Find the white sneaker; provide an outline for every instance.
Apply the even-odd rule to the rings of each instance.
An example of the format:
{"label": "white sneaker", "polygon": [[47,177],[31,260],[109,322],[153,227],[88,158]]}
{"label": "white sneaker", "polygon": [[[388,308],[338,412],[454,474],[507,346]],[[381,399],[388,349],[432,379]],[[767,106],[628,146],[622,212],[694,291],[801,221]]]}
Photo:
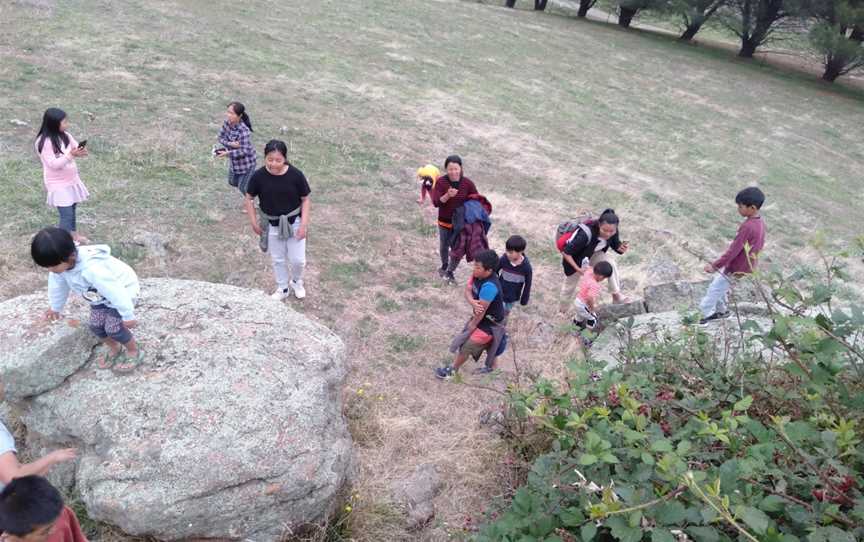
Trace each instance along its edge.
{"label": "white sneaker", "polygon": [[271,299],[278,300],[276,301],[281,301],[287,298],[290,294],[290,290],[286,289],[278,288],[275,292],[270,295]]}
{"label": "white sneaker", "polygon": [[302,282],[291,281],[290,283],[291,290],[292,288],[297,299],[301,299],[305,298],[306,294],[305,288],[303,286]]}

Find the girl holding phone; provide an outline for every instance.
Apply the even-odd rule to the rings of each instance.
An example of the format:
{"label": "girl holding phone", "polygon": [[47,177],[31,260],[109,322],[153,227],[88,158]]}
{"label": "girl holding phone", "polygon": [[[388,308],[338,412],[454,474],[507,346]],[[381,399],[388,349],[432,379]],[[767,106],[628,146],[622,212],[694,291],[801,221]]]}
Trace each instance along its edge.
{"label": "girl holding phone", "polygon": [[36,137],[35,146],[43,167],[43,179],[47,194],[47,205],[57,208],[59,215],[59,227],[69,232],[76,243],[85,243],[89,240],[77,233],[77,222],[76,218],[77,204],[88,199],[89,194],[79,175],[75,159],[88,156],[88,151],[67,132],[68,120],[66,113],[59,108],[49,108],[44,112],[42,124]]}
{"label": "girl holding phone", "polygon": [[218,135],[218,141],[224,148],[215,150],[215,155],[220,158],[229,157],[228,182],[230,186],[238,188],[241,194],[245,194],[248,183],[257,166],[257,156],[251,140],[252,124],[244,105],[236,100],[228,104],[225,120]]}

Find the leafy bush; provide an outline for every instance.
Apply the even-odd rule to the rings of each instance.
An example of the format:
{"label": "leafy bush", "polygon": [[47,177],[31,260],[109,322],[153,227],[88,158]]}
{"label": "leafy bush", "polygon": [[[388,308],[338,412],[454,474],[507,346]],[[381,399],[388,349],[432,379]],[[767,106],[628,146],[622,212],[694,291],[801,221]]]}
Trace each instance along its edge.
{"label": "leafy bush", "polygon": [[709,542],[731,540],[790,542],[798,540],[848,542],[864,538],[864,501],[861,490],[864,353],[860,345],[864,330],[864,311],[859,305],[838,309],[833,298],[845,275],[837,259],[825,259],[826,277],[817,281],[807,272],[785,277],[774,271],[760,277],[760,287],[773,323],[767,334],[748,321],[737,345],[718,344],[701,328],[689,325],[681,336],[633,341],[626,346],[628,362],[607,373],[593,362],[571,363],[569,376],[563,384],[543,380],[509,391],[510,411],[517,421],[550,438],[549,450],[535,458],[526,482],[504,508],[490,512],[474,538],[478,541],[683,541]]}

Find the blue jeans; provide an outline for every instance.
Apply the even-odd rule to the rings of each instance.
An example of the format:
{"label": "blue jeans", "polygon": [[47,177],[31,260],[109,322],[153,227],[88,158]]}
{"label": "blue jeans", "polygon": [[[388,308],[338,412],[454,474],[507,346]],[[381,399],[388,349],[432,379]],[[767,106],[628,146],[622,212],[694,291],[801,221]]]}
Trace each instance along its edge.
{"label": "blue jeans", "polygon": [[718,271],[710,285],[705,295],[701,301],[699,307],[704,317],[709,317],[716,313],[723,313],[727,311],[726,296],[733,282],[731,278]]}
{"label": "blue jeans", "polygon": [[241,193],[245,195],[249,180],[254,172],[254,169],[250,169],[248,172],[240,173],[235,173],[229,169],[228,174],[228,184],[233,187],[238,188]]}
{"label": "blue jeans", "polygon": [[76,231],[77,222],[76,221],[76,209],[77,203],[70,206],[62,207],[57,207],[59,214],[59,222],[58,227],[71,233]]}

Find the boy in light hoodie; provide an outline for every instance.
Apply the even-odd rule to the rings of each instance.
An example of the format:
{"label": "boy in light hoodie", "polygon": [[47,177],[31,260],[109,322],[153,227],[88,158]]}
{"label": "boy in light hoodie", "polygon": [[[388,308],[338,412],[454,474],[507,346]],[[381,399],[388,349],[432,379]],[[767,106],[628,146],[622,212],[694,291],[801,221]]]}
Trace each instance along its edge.
{"label": "boy in light hoodie", "polygon": [[91,305],[90,329],[107,346],[108,351],[98,357],[98,366],[102,369],[113,368],[121,372],[131,371],[142,362],[142,354],[130,330],[136,325],[134,303],[140,291],[137,275],[128,265],[110,255],[110,247],[103,245],[76,246],[71,235],[67,231],[54,227],[49,227],[38,232],[31,242],[31,255],[36,264],[50,271],[48,285],[50,308],[46,313],[47,320],[58,320],[71,290],[81,294]]}

